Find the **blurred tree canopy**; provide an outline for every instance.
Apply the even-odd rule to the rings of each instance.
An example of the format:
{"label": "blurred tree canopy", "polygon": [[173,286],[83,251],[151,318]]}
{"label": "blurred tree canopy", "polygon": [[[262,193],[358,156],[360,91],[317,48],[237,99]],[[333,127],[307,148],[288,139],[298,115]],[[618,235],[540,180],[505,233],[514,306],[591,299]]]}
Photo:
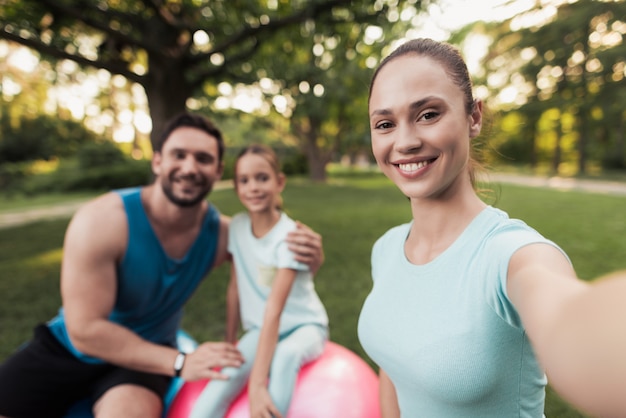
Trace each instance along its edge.
{"label": "blurred tree canopy", "polygon": [[[352,80],[344,71],[367,70],[362,59],[356,59],[359,54],[372,52],[373,45],[384,38],[365,40],[367,27],[390,28],[405,10],[414,11],[419,7],[419,0],[398,1],[394,0],[235,0],[210,1],[194,0],[5,0],[0,12],[0,37],[24,45],[37,51],[46,59],[74,61],[84,68],[90,67],[107,70],[142,86],[146,94],[152,121],[152,141],[157,136],[168,119],[186,108],[189,98],[196,97],[202,106],[204,97],[214,97],[218,83],[253,85],[266,78],[276,78],[282,99],[303,101],[307,82],[313,93],[322,85],[326,93],[347,87],[344,98],[331,105],[317,90],[318,108],[341,106],[354,91],[361,75]],[[311,156],[325,145],[323,138],[349,136],[338,127],[327,128],[326,114],[315,112],[308,118],[299,118],[289,131],[304,137]],[[284,98],[282,89],[290,90],[292,94]],[[338,112],[351,110],[335,109],[335,122],[339,116]],[[325,72],[333,82],[326,85]],[[338,62],[342,68],[329,68]],[[323,151],[337,148],[336,144]],[[344,81],[337,80],[340,73]]]}
{"label": "blurred tree canopy", "polygon": [[[490,87],[492,100],[506,112],[502,122],[505,130],[507,124],[519,127],[517,141],[514,133],[506,132],[507,137],[512,135],[512,141],[504,145],[504,154],[513,154],[535,165],[542,159],[548,159],[552,173],[558,173],[560,164],[567,160],[576,160],[576,173],[586,174],[590,160],[599,161],[604,168],[626,168],[626,44],[623,39],[626,34],[626,1],[583,0],[554,7],[535,8],[521,15],[491,26],[484,30],[494,38],[484,62],[485,72],[481,81]],[[503,104],[502,95],[514,92],[515,97]]]}

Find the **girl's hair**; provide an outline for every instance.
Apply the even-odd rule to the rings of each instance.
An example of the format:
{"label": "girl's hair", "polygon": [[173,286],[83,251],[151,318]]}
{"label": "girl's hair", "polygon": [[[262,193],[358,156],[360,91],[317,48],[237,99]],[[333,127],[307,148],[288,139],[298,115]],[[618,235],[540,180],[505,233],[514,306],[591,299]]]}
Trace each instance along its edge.
{"label": "girl's hair", "polygon": [[[369,92],[370,99],[373,86],[380,71],[390,62],[397,58],[409,55],[425,56],[441,64],[444,69],[453,82],[457,85],[464,95],[464,105],[467,115],[471,115],[474,110],[477,103],[473,96],[472,90],[473,88],[470,76],[465,62],[458,49],[452,45],[444,42],[440,42],[425,38],[419,38],[408,41],[401,45],[390,54],[383,59],[374,73],[371,82]],[[483,168],[479,161],[479,153],[474,145],[471,152],[469,164],[469,172],[472,185],[476,189],[476,181],[477,171]]]}
{"label": "girl's hair", "polygon": [[[282,175],[281,166],[277,155],[271,147],[263,144],[251,144],[241,150],[238,154],[235,162],[234,173],[234,177],[235,187],[237,187],[237,164],[242,157],[248,154],[253,154],[258,155],[265,159],[269,164],[272,170],[277,177]],[[277,205],[277,209],[282,210],[282,199],[279,195]]]}

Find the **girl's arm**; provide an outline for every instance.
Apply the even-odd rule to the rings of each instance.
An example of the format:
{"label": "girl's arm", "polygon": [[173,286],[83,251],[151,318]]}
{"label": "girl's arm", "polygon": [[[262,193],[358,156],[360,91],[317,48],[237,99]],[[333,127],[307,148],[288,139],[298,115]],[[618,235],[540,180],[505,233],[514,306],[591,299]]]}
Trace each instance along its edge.
{"label": "girl's arm", "polygon": [[271,399],[267,390],[267,383],[270,367],[278,339],[280,317],[290,291],[297,272],[292,269],[282,268],[278,270],[267,301],[255,359],[248,385],[251,413],[251,418],[272,417],[282,418],[282,416],[276,408]]}
{"label": "girl's arm", "polygon": [[227,304],[226,315],[226,327],[225,340],[229,343],[235,344],[237,340],[240,321],[239,298],[238,294],[237,277],[234,264],[231,264],[231,269],[229,285],[228,284],[226,299]]}
{"label": "girl's arm", "polygon": [[390,379],[383,369],[380,369],[379,374],[379,394],[381,413],[381,418],[400,418],[400,414],[395,387]]}
{"label": "girl's arm", "polygon": [[589,283],[578,280],[571,266],[561,252],[548,244],[533,244],[518,250],[510,261],[507,282],[507,293],[520,315],[538,358],[545,369],[551,385],[566,399],[585,412],[599,416],[622,416],[626,410],[626,397],[623,392],[626,385],[626,304],[626,273],[621,273]]}

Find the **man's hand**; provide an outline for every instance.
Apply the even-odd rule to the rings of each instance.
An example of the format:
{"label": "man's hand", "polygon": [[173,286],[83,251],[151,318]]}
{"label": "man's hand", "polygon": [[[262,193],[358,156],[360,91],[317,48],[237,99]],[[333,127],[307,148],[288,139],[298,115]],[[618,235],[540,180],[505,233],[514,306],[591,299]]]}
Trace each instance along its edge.
{"label": "man's hand", "polygon": [[296,222],[297,228],[289,233],[286,240],[290,250],[294,252],[296,260],[305,264],[308,265],[313,274],[317,273],[324,261],[324,254],[322,244],[322,239],[321,235],[315,232],[307,226],[299,222]]}
{"label": "man's hand", "polygon": [[184,365],[181,372],[181,377],[187,381],[193,381],[201,379],[218,379],[223,380],[229,378],[218,371],[224,367],[239,367],[244,361],[243,357],[233,344],[222,342],[208,342],[200,345],[196,350],[191,353],[187,354]]}

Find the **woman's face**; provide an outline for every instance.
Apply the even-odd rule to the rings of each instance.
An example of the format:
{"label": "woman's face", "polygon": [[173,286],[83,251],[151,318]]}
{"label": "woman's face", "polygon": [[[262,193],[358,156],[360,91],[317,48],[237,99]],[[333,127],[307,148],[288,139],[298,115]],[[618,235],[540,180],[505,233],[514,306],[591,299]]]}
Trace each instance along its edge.
{"label": "woman's face", "polygon": [[460,186],[466,185],[471,188],[467,164],[469,159],[470,140],[479,134],[482,120],[482,107],[479,102],[471,115],[466,114],[464,94],[447,74],[442,65],[433,59],[415,54],[410,54],[396,58],[385,65],[379,72],[372,87],[369,105],[369,111],[373,153],[381,170],[395,183],[406,196],[417,199],[434,199],[443,198]]}

